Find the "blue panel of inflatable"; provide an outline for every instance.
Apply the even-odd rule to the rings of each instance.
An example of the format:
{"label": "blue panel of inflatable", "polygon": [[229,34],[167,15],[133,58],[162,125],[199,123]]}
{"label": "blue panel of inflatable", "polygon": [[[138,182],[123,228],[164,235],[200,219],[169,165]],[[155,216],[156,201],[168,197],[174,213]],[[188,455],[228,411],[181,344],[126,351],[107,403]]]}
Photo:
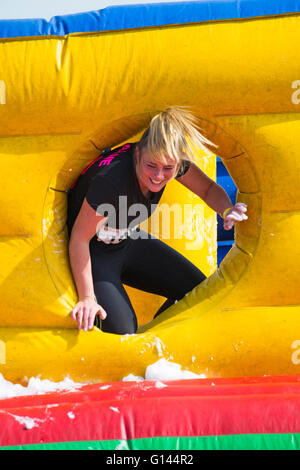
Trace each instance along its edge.
{"label": "blue panel of inflatable", "polygon": [[18,20],[0,20],[0,38],[47,35],[66,35],[72,33],[115,30],[141,27],[152,27],[166,25],[221,20],[293,13],[300,11],[300,0],[245,0],[241,2],[222,0],[210,0],[212,1],[176,2],[158,4],[126,5],[108,7],[101,10],[53,17],[48,21],[44,19]]}

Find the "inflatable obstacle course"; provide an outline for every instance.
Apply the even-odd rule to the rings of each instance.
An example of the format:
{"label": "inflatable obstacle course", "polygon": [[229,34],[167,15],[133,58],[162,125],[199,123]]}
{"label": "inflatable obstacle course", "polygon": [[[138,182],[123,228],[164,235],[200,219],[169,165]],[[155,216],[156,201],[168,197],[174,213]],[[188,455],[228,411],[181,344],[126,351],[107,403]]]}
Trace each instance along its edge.
{"label": "inflatable obstacle course", "polygon": [[[128,374],[143,375],[147,366],[163,356],[198,374],[204,374],[210,379],[299,373],[299,259],[298,237],[300,224],[299,209],[299,112],[298,39],[300,7],[297,1],[244,1],[237,2],[216,1],[118,7],[49,20],[2,21],[0,45],[0,136],[2,200],[0,291],[1,295],[0,326],[0,371],[8,381],[19,382],[25,377],[39,376],[57,381],[68,375],[77,382],[117,382]],[[120,337],[95,330],[88,333],[78,332],[69,315],[77,297],[68,261],[66,221],[66,192],[85,166],[107,148],[138,139],[153,115],[172,104],[190,106],[199,119],[204,133],[218,146],[217,152],[237,186],[237,200],[248,204],[249,219],[236,227],[234,245],[216,271],[216,215],[204,205],[194,221],[193,205],[200,202],[175,182],[167,189],[164,202],[179,202],[183,207],[191,205],[185,220],[187,236],[168,241],[201,268],[209,278],[157,319],[151,320],[156,307],[162,300],[131,292],[141,325],[138,334]],[[199,155],[199,164],[210,177],[216,177],[215,155]]]}

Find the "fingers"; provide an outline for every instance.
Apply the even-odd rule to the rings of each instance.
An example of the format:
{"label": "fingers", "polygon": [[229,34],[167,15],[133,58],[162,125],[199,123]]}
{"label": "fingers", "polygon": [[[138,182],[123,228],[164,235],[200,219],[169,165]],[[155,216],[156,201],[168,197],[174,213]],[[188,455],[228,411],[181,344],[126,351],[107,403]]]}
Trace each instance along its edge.
{"label": "fingers", "polygon": [[76,305],[71,312],[71,317],[73,321],[76,321],[77,309],[77,305]]}
{"label": "fingers", "polygon": [[243,203],[239,202],[240,203],[235,203],[237,204],[233,207],[238,207],[240,211],[241,210],[243,212],[247,212],[247,205]]}
{"label": "fingers", "polygon": [[231,228],[232,228],[234,224],[233,223],[231,224],[225,224],[224,222],[224,229],[227,230],[231,230]]}
{"label": "fingers", "polygon": [[104,309],[100,305],[95,302],[89,302],[80,301],[73,309],[71,313],[71,318],[78,323],[78,330],[82,329],[85,331],[91,330],[93,328],[96,314],[99,314],[100,318],[104,320],[107,315]]}
{"label": "fingers", "polygon": [[103,321],[107,316],[107,314],[105,310],[101,307],[101,308],[97,314],[99,314],[100,317]]}
{"label": "fingers", "polygon": [[73,321],[77,321],[79,330],[82,328],[83,324],[83,320],[84,316],[82,304],[80,301],[74,308],[71,313],[71,319],[72,317]]}
{"label": "fingers", "polygon": [[94,325],[95,317],[96,315],[92,313],[93,314],[88,315],[84,324],[84,331],[90,330],[92,329]]}
{"label": "fingers", "polygon": [[236,222],[240,222],[249,218],[246,214],[247,210],[247,205],[243,203],[238,203],[228,211],[224,220],[224,229],[226,230],[230,230]]}
{"label": "fingers", "polygon": [[231,212],[227,214],[225,219],[235,221],[239,221],[246,220],[248,219],[247,215],[236,210],[232,210]]}

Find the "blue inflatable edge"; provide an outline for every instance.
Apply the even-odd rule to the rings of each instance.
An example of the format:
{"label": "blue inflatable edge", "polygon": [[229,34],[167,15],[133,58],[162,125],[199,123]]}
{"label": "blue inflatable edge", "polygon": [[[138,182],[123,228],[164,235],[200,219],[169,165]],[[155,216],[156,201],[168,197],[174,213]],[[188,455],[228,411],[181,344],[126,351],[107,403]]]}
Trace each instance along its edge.
{"label": "blue inflatable edge", "polygon": [[184,24],[211,21],[248,18],[263,16],[269,16],[300,12],[300,0],[216,0],[202,1],[180,2],[112,6],[99,10],[75,14],[52,17],[49,21],[45,19],[22,19],[0,20],[0,38],[7,38],[56,35],[63,36],[73,33],[94,32],[131,29],[177,24]]}

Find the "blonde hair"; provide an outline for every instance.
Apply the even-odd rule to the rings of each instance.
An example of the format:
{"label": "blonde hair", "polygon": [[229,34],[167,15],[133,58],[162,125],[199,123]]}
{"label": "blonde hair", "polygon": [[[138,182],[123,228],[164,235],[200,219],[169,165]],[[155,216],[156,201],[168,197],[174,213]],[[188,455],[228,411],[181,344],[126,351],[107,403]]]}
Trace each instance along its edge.
{"label": "blonde hair", "polygon": [[166,162],[166,156],[171,157],[178,164],[182,164],[186,161],[195,161],[195,150],[199,147],[207,153],[209,152],[207,146],[216,146],[202,134],[196,117],[187,110],[187,108],[179,106],[172,106],[153,117],[149,127],[144,133],[138,145],[141,151],[144,149],[153,156],[154,161]]}

